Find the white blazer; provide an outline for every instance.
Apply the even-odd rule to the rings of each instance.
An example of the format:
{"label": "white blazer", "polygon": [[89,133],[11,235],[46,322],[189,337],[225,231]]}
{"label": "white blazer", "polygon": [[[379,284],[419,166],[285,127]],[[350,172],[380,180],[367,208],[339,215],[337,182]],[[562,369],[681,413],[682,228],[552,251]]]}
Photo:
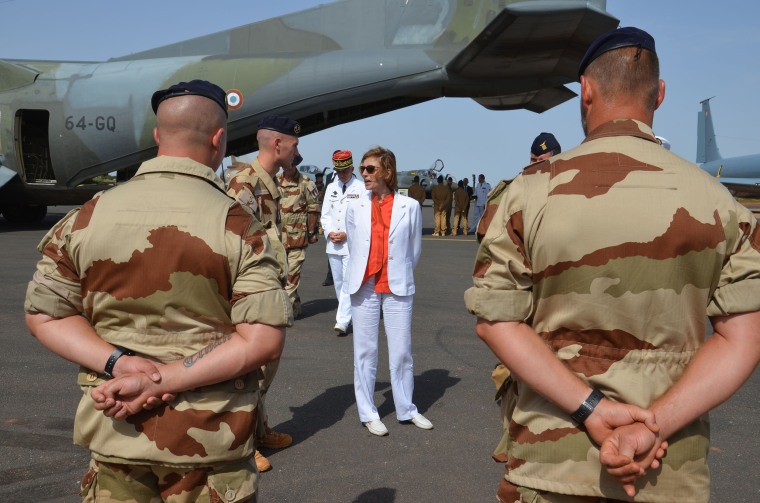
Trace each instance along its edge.
{"label": "white blazer", "polygon": [[[421,234],[422,228],[421,207],[417,201],[396,192],[394,197],[389,234],[387,271],[390,290],[394,295],[407,296],[415,293],[413,271],[419,260],[421,253]],[[366,271],[370,250],[372,218],[372,192],[368,191],[357,200],[352,201],[348,206],[346,218],[349,254],[350,256],[344,286],[350,294],[356,293],[360,288]]]}

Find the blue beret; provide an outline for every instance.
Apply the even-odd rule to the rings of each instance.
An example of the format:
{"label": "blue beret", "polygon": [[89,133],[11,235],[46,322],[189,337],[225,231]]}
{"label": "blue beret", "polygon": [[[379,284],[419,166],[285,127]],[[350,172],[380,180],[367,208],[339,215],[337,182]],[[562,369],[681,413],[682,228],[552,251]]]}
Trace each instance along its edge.
{"label": "blue beret", "polygon": [[623,27],[608,32],[602,35],[593,42],[582,59],[579,68],[578,75],[579,79],[583,74],[590,63],[603,54],[609,51],[620,48],[634,46],[651,51],[656,54],[655,46],[655,42],[652,36],[646,32],[638,28],[632,27]]}
{"label": "blue beret", "polygon": [[560,145],[553,134],[545,132],[541,132],[534,140],[531,146],[531,153],[536,156],[538,156],[554,150],[560,148]]}
{"label": "blue beret", "polygon": [[218,86],[210,82],[202,80],[193,80],[189,82],[181,82],[163,90],[156,91],[152,96],[151,103],[154,113],[156,113],[160,103],[167,99],[178,96],[189,95],[196,95],[205,97],[214,101],[224,110],[226,117],[228,114],[226,100],[226,92]]}
{"label": "blue beret", "polygon": [[288,135],[298,137],[301,131],[300,124],[296,121],[286,117],[282,116],[268,115],[258,122],[258,129],[266,129],[282,133]]}

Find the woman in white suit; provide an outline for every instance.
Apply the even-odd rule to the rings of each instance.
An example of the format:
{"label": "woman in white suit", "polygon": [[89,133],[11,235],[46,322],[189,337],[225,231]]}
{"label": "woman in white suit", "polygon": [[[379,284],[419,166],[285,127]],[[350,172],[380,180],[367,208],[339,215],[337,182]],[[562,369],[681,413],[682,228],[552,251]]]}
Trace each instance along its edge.
{"label": "woman in white suit", "polygon": [[397,192],[396,158],[392,151],[376,146],[363,155],[360,170],[367,192],[348,206],[346,216],[347,239],[350,256],[345,284],[350,297],[354,329],[354,387],[360,419],[372,434],[380,436],[387,435],[388,431],[380,419],[373,397],[375,388],[378,353],[378,335],[381,309],[388,344],[391,385],[397,420],[411,422],[419,428],[431,429],[434,425],[418,412],[412,400],[414,383],[411,332],[413,297],[415,290],[413,272],[421,254],[421,210],[418,202]]}

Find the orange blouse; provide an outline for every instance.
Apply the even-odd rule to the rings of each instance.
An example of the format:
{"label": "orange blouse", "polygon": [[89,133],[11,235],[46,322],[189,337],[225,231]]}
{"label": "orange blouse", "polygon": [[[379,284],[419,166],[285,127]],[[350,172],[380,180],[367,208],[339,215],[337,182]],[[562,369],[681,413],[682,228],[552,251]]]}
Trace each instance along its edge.
{"label": "orange blouse", "polygon": [[381,202],[376,194],[372,193],[372,210],[371,233],[370,252],[362,284],[366,283],[371,277],[375,277],[375,284],[374,291],[378,293],[392,293],[389,287],[387,271],[388,253],[388,245],[394,193],[390,192]]}

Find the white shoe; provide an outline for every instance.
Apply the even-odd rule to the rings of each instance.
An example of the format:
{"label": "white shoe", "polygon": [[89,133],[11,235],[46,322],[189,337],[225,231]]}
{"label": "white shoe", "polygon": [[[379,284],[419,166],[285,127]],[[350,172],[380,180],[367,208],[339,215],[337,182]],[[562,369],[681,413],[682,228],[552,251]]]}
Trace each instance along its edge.
{"label": "white shoe", "polygon": [[411,419],[412,423],[419,428],[427,430],[433,429],[433,424],[426,418],[422,414],[418,414]]}
{"label": "white shoe", "polygon": [[342,323],[336,322],[334,329],[339,335],[345,335],[348,327],[348,324],[344,324]]}
{"label": "white shoe", "polygon": [[388,435],[388,431],[386,427],[381,420],[377,419],[364,423],[371,434],[378,436],[383,436]]}

